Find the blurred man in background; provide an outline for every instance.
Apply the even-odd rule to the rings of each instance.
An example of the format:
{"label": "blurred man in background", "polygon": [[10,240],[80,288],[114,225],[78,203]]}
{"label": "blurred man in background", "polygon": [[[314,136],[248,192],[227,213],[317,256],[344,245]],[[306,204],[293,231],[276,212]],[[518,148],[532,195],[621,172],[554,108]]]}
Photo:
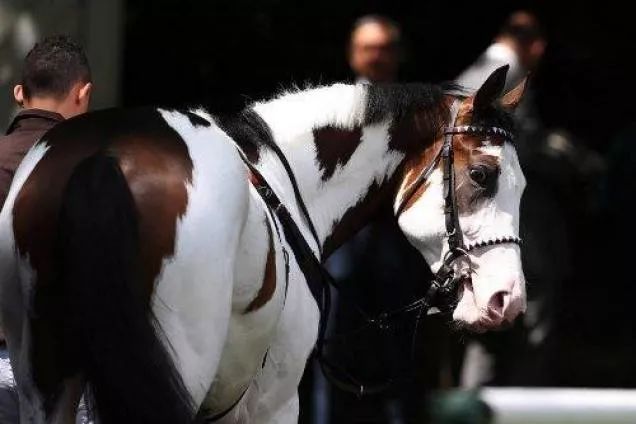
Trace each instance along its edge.
{"label": "blurred man in background", "polygon": [[[23,66],[21,80],[14,88],[13,93],[14,100],[22,110],[15,117],[9,126],[5,136],[0,137],[0,207],[4,204],[16,169],[30,148],[50,129],[63,120],[83,113],[88,110],[92,88],[90,67],[84,51],[75,41],[65,36],[57,36],[47,38],[37,43],[27,54]],[[19,422],[18,401],[12,372],[5,346],[4,338],[0,333],[0,424],[11,424]],[[84,413],[80,411],[77,422],[85,422]]]}
{"label": "blurred man in background", "polygon": [[350,67],[359,81],[374,83],[391,82],[396,80],[401,59],[401,30],[397,24],[384,16],[376,15],[369,15],[358,19],[353,26],[350,37],[348,57]]}
{"label": "blurred man in background", "polygon": [[[518,375],[512,376],[512,361],[517,364],[527,362],[527,352],[544,344],[552,323],[552,309],[550,305],[553,301],[555,292],[569,270],[569,249],[563,213],[549,188],[554,182],[549,179],[538,184],[536,175],[529,166],[537,157],[538,147],[547,137],[534,103],[532,89],[528,88],[523,101],[515,113],[518,132],[517,149],[528,183],[521,207],[521,235],[525,242],[522,248],[522,257],[529,295],[528,308],[523,324],[518,324],[515,329],[502,333],[471,337],[467,343],[460,384],[465,387],[475,387],[485,384],[509,384],[520,379]],[[512,14],[487,50],[455,80],[471,93],[482,84],[494,69],[504,65],[510,65],[506,83],[506,91],[517,85],[524,76],[535,71],[545,51],[547,43],[542,29],[535,15],[527,11],[519,11]],[[523,369],[531,368],[538,380],[544,376],[540,369],[536,369],[535,363],[529,368],[526,363]],[[549,236],[544,226],[546,220],[551,223]],[[544,168],[544,163],[536,168],[540,174]],[[525,384],[532,383],[523,378]],[[558,245],[558,253],[553,250]]]}
{"label": "blurred man in background", "polygon": [[[517,132],[515,146],[528,183],[521,204],[520,232],[524,243],[521,248],[524,272],[527,282],[528,308],[524,318],[510,331],[475,336],[468,340],[461,380],[463,387],[473,387],[483,385],[554,385],[549,364],[555,341],[554,322],[561,289],[572,274],[573,236],[575,229],[571,217],[589,209],[582,191],[586,180],[594,180],[602,167],[600,159],[579,144],[565,132],[545,128],[536,108],[532,77],[523,99],[515,113]],[[510,68],[506,83],[507,90],[517,85],[526,74],[536,72],[547,47],[547,39],[538,18],[529,11],[517,11],[509,17],[491,46],[467,69],[456,80],[470,92],[480,86],[495,68],[508,64]]]}
{"label": "blurred man in background", "polygon": [[[365,383],[384,383],[389,380],[396,382],[387,391],[361,398],[335,389],[331,392],[331,421],[317,420],[313,422],[382,423],[402,423],[419,421],[415,416],[420,414],[426,384],[419,377],[425,376],[436,387],[440,361],[422,356],[422,351],[418,351],[412,364],[411,351],[412,334],[416,331],[413,315],[394,321],[395,326],[383,332],[372,329],[359,330],[366,325],[355,305],[359,305],[372,315],[401,307],[411,302],[426,289],[428,266],[417,250],[411,246],[399,229],[390,207],[379,214],[375,222],[367,226],[329,258],[327,266],[342,288],[334,293],[332,324],[333,333],[345,335],[345,343],[332,343],[329,350],[332,360]],[[384,16],[370,15],[358,19],[352,27],[348,52],[349,64],[358,82],[376,84],[396,82],[402,56],[400,26]],[[443,338],[437,337],[443,327],[441,320],[427,319],[420,327],[427,340],[435,340],[436,345],[444,344]],[[439,352],[431,343],[421,348],[430,357]],[[423,370],[422,363],[432,369]]]}
{"label": "blurred man in background", "polygon": [[527,11],[518,11],[511,15],[493,42],[474,64],[467,69],[457,78],[457,82],[471,91],[477,90],[488,76],[496,69],[506,64],[510,66],[507,76],[505,91],[507,91],[515,87],[527,73],[535,70],[544,54],[547,43],[543,30],[535,15]]}

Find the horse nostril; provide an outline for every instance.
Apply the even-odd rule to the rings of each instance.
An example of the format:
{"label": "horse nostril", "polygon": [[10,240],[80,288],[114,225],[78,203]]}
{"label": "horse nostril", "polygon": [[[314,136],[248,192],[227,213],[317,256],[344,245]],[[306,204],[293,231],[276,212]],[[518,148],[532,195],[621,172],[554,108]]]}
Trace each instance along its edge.
{"label": "horse nostril", "polygon": [[504,309],[506,305],[506,301],[509,294],[507,291],[499,291],[494,293],[490,299],[488,304],[488,308],[489,312],[500,317],[504,315]]}

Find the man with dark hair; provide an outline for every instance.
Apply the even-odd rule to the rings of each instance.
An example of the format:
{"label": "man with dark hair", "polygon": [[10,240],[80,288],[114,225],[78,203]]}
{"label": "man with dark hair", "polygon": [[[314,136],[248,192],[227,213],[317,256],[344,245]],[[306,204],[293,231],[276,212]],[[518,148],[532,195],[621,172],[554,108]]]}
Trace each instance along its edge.
{"label": "man with dark hair", "polygon": [[[90,68],[85,54],[80,46],[67,36],[55,36],[47,38],[36,44],[27,54],[23,66],[21,81],[14,87],[14,100],[24,109],[16,115],[4,136],[0,137],[0,208],[4,203],[16,170],[28,151],[40,138],[44,133],[61,121],[86,112],[88,108],[92,88]],[[0,424],[19,423],[18,399],[1,329],[0,330]],[[83,410],[78,414],[78,422],[87,422]]]}
{"label": "man with dark hair", "polygon": [[45,132],[59,122],[87,111],[92,90],[91,73],[87,58],[82,48],[68,36],[56,36],[47,38],[36,44],[26,56],[23,67],[21,82],[14,87],[14,99],[24,109],[15,116],[4,137],[0,137],[0,207],[4,204],[15,171],[26,153]]}
{"label": "man with dark hair", "polygon": [[[336,390],[330,391],[330,422],[363,423],[367,424],[419,422],[419,412],[424,384],[418,372],[418,379],[404,378],[413,376],[410,344],[415,325],[408,319],[392,322],[397,326],[381,332],[371,329],[359,330],[365,326],[357,306],[373,315],[385,310],[394,310],[412,301],[426,279],[422,272],[428,268],[424,259],[400,231],[391,209],[387,208],[378,214],[374,222],[366,226],[332,255],[325,264],[341,287],[333,296],[332,320],[329,331],[338,334],[345,334],[328,344],[327,357],[349,373],[365,382],[381,382],[397,380],[389,389],[377,394],[367,395],[363,398]],[[397,82],[401,58],[401,31],[399,25],[386,17],[378,15],[367,15],[356,20],[351,31],[348,55],[349,64],[358,83],[379,84]],[[319,375],[315,387],[324,385]],[[433,327],[428,318],[427,330]],[[422,359],[418,351],[417,360]]]}
{"label": "man with dark hair", "polygon": [[369,15],[359,18],[353,25],[350,37],[348,56],[350,67],[359,79],[372,83],[391,82],[396,79],[400,60],[401,29],[395,22],[388,18],[380,15]]}
{"label": "man with dark hair", "polygon": [[[554,324],[561,288],[571,277],[573,271],[572,258],[573,249],[572,224],[568,210],[574,202],[566,199],[582,199],[580,182],[586,181],[577,169],[577,163],[596,163],[596,156],[585,151],[576,142],[561,131],[545,127],[534,101],[534,89],[532,81],[515,113],[517,132],[515,147],[528,184],[521,203],[521,219],[520,234],[524,241],[521,252],[527,283],[527,313],[508,331],[467,337],[465,341],[465,354],[459,383],[465,388],[474,388],[483,385],[540,386],[554,384],[549,367],[556,339]],[[528,73],[540,72],[539,66],[547,46],[547,37],[536,14],[526,10],[520,10],[511,14],[492,43],[476,62],[458,77],[456,81],[472,90],[480,86],[494,69],[506,64],[510,65],[505,87],[512,88]],[[582,217],[582,207],[573,214]]]}

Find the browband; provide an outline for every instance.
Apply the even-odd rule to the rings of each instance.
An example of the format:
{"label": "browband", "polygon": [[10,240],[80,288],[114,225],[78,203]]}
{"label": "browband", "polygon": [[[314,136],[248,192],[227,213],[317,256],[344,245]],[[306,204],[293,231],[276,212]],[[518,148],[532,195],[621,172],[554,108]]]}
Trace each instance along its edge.
{"label": "browband", "polygon": [[482,134],[489,135],[500,136],[510,141],[514,141],[514,135],[510,132],[502,128],[498,127],[487,127],[468,125],[460,126],[449,127],[445,128],[444,133],[445,135],[456,134]]}

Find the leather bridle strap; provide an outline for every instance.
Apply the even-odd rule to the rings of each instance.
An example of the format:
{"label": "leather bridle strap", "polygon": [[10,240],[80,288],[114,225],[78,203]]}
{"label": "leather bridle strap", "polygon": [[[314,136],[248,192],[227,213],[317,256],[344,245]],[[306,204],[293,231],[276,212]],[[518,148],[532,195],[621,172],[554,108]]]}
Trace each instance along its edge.
{"label": "leather bridle strap", "polygon": [[488,127],[469,125],[465,125],[463,126],[456,126],[450,127],[445,129],[445,134],[479,134],[486,135],[499,136],[509,141],[514,141],[514,134],[502,128],[498,127]]}
{"label": "leather bridle strap", "polygon": [[[453,158],[452,133],[447,132],[448,128],[453,128],[459,109],[459,103],[456,99],[452,104],[450,109],[450,123],[451,127],[444,128],[444,140],[442,146],[437,153],[432,161],[409,186],[405,191],[395,213],[398,218],[404,211],[409,200],[414,196],[416,192],[430,177],[439,164],[442,159],[444,159],[444,185],[445,189],[444,193],[445,209],[449,208],[449,202],[454,202],[454,190],[446,190],[447,184],[451,182],[450,178],[454,181],[454,176],[451,177],[453,165]],[[449,186],[454,188],[454,184]],[[450,194],[452,197],[447,196]]]}
{"label": "leather bridle strap", "polygon": [[456,99],[451,106],[450,126],[444,129],[444,140],[442,146],[428,167],[424,169],[416,179],[406,190],[396,211],[396,216],[399,217],[403,212],[408,202],[416,192],[430,177],[441,161],[442,162],[443,182],[443,190],[445,222],[449,251],[456,251],[464,248],[463,238],[459,222],[455,190],[454,155],[453,142],[454,130],[460,128],[454,126],[458,113],[459,107],[459,103]]}
{"label": "leather bridle strap", "polygon": [[442,149],[443,175],[443,192],[445,207],[445,223],[448,247],[451,252],[464,247],[463,235],[460,227],[456,197],[455,186],[454,158],[453,141],[453,133],[449,132],[445,132],[445,140]]}
{"label": "leather bridle strap", "polygon": [[280,148],[276,143],[272,143],[269,147],[273,150],[279,160],[283,165],[286,171],[289,180],[291,184],[298,207],[312,236],[315,240],[319,256],[322,257],[322,246],[315,226],[300,192],[297,181],[290,165]]}
{"label": "leather bridle strap", "polygon": [[420,174],[413,183],[411,183],[402,196],[402,199],[396,211],[396,216],[399,217],[404,210],[408,202],[413,196],[416,192],[430,177],[433,172],[437,167],[441,159],[442,155],[443,149],[440,149],[436,155],[433,160],[424,171],[420,173]]}

